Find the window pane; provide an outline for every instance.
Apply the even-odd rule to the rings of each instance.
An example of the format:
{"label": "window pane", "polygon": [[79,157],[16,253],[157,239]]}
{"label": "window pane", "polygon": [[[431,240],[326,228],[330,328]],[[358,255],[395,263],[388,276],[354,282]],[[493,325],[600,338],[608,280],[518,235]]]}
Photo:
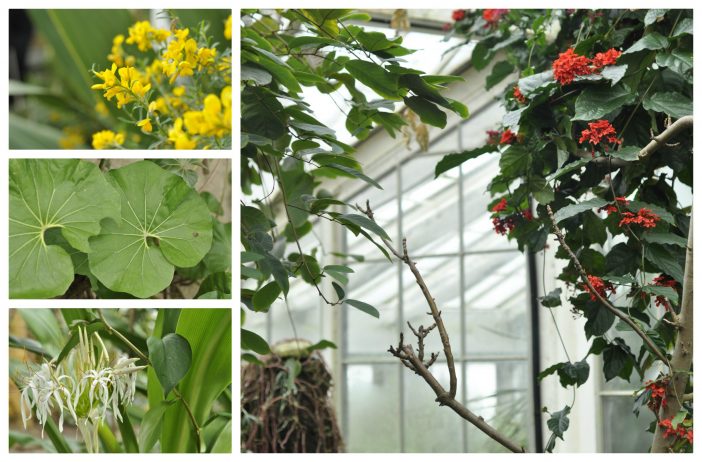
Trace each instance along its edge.
{"label": "window pane", "polygon": [[[513,441],[528,448],[528,428],[532,425],[529,419],[530,412],[529,403],[530,398],[527,385],[527,361],[501,361],[499,362],[472,362],[467,365],[466,376],[468,398],[466,404],[471,411],[483,417],[487,422]],[[468,452],[505,452],[508,451],[479,430],[469,424],[467,428]]]}
{"label": "window pane", "polygon": [[377,365],[348,365],[346,369],[346,394],[347,402],[346,407],[348,415],[346,437],[347,452],[400,452],[399,417],[399,391],[398,364]]}
{"label": "window pane", "polygon": [[[428,452],[432,453],[447,452],[463,452],[462,435],[463,422],[461,417],[447,407],[441,407],[435,402],[436,396],[432,390],[422,378],[407,369],[403,368],[405,388],[404,392],[405,420],[405,445],[404,452]],[[449,387],[449,373],[445,362],[437,362],[431,367],[431,371],[447,391]],[[461,371],[461,366],[457,363],[456,370],[460,383]],[[458,400],[462,399],[459,388]]]}
{"label": "window pane", "polygon": [[[320,299],[315,288],[299,280],[291,284],[286,303],[281,297],[272,305],[267,314],[270,318],[272,337],[268,339],[270,344],[295,337],[295,333],[300,338],[315,342],[319,340],[321,333],[320,328],[321,322]],[[288,314],[289,308],[292,319]]]}
{"label": "window pane", "polygon": [[508,354],[526,355],[530,336],[527,316],[528,296],[526,264],[524,256],[519,251],[489,254],[471,255],[465,257],[465,289],[464,298],[466,305],[466,354],[479,356]]}
{"label": "window pane", "polygon": [[397,263],[392,264],[386,261],[379,263],[359,263],[351,265],[356,273],[350,275],[350,281],[347,291],[348,298],[357,299],[370,304],[377,308],[380,313],[380,320],[348,305],[344,305],[347,323],[346,328],[346,338],[347,354],[351,356],[355,354],[368,354],[384,356],[388,354],[386,351],[391,344],[396,344],[398,340],[398,286]]}
{"label": "window pane", "polygon": [[644,408],[641,412],[639,419],[632,413],[633,399],[629,397],[615,397],[604,397],[602,402],[603,410],[602,424],[603,428],[603,451],[607,453],[636,452],[648,452],[652,439],[652,434],[646,431],[653,415]]}
{"label": "window pane", "polygon": [[460,248],[459,233],[458,188],[457,184],[458,170],[453,170],[434,179],[434,167],[441,157],[435,156],[422,156],[411,159],[402,168],[402,182],[403,192],[401,200],[403,237],[407,238],[410,255],[433,255],[459,252]]}

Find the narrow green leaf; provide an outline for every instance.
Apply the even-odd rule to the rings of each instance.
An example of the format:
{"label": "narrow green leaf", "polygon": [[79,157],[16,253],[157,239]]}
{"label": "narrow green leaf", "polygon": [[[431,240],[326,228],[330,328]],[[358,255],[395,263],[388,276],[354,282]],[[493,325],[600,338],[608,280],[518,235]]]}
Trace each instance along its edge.
{"label": "narrow green leaf", "polygon": [[359,171],[355,169],[351,168],[335,163],[329,163],[311,172],[314,176],[314,172],[326,169],[333,169],[341,171],[346,173],[354,177],[358,178],[375,187],[382,190],[382,186],[376,181]]}
{"label": "narrow green leaf", "polygon": [[351,299],[344,300],[345,303],[354,307],[376,318],[380,318],[380,314],[376,308],[369,304],[357,300]]}
{"label": "narrow green leaf", "polygon": [[478,157],[486,153],[498,151],[494,145],[486,145],[475,149],[446,155],[438,162],[435,168],[435,178],[436,178],[443,173],[458,166],[467,161]]}
{"label": "narrow green leaf", "polygon": [[443,128],[446,126],[447,118],[446,114],[433,103],[427,100],[417,96],[413,96],[411,97],[405,97],[404,101],[407,106],[420,117],[420,120],[425,123],[436,127]]}
{"label": "narrow green leaf", "polygon": [[123,404],[119,404],[118,409],[123,419],[116,419],[122,438],[122,443],[126,453],[139,453],[140,449],[135,435],[133,427],[126,409]]}
{"label": "narrow green leaf", "polygon": [[138,443],[142,453],[149,453],[160,437],[163,417],[169,406],[176,402],[174,399],[170,401],[162,401],[148,410],[142,419],[139,429],[139,434]]}
{"label": "narrow green leaf", "polygon": [[345,292],[343,288],[338,284],[337,283],[332,281],[332,285],[336,293],[339,300],[343,300],[345,296]]}
{"label": "narrow green leaf", "polygon": [[356,214],[344,214],[337,217],[337,220],[343,223],[349,223],[369,230],[381,237],[389,241],[391,240],[387,233],[376,223],[368,218],[364,216]]}

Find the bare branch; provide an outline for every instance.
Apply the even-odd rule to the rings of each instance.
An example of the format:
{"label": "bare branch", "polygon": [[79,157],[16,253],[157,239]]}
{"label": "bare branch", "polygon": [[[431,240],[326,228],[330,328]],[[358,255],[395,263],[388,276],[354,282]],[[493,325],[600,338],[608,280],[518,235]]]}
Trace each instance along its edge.
{"label": "bare branch", "polygon": [[660,134],[652,139],[650,143],[639,152],[639,159],[641,160],[646,158],[655,152],[667,142],[671,138],[680,132],[689,128],[692,128],[693,124],[693,116],[685,116],[679,119]]}
{"label": "bare branch", "polygon": [[[668,406],[661,406],[658,417],[659,421],[673,418],[681,408],[683,402],[692,400],[692,393],[684,394],[688,382],[693,355],[693,234],[691,220],[689,231],[683,282],[681,308],[679,318],[679,330],[670,364],[672,376],[666,389]],[[651,452],[666,452],[673,442],[671,438],[666,438],[661,427],[656,426],[652,445]]]}
{"label": "bare branch", "polygon": [[625,313],[615,307],[593,287],[588,278],[588,274],[584,269],[576,256],[565,241],[564,235],[558,226],[553,214],[551,207],[547,204],[546,208],[555,234],[560,244],[569,255],[573,263],[580,274],[582,281],[588,288],[591,294],[597,297],[597,298],[604,307],[632,328],[636,333],[644,342],[653,354],[670,367],[667,357],[661,352],[653,342],[638,325]]}

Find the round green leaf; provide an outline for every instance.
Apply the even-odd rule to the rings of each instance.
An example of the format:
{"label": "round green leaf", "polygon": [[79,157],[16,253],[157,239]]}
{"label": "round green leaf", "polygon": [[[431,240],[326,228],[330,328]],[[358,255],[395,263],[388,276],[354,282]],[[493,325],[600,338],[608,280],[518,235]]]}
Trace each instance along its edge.
{"label": "round green leaf", "polygon": [[12,159],[10,163],[9,181],[10,185],[10,295],[14,298],[48,298],[63,294],[72,282],[75,271],[68,251],[61,246],[49,244],[45,239],[47,229],[59,229],[67,244],[81,252],[90,252],[89,238],[99,233],[101,229],[100,223],[103,218],[118,218],[120,208],[119,195],[108,183],[96,165],[86,161],[69,159]]}
{"label": "round green leaf", "polygon": [[176,333],[172,333],[165,336],[161,339],[156,337],[150,337],[146,340],[149,352],[149,360],[164,391],[164,396],[167,396],[170,392],[185,376],[190,368],[192,357],[192,352],[189,342],[182,336]]}
{"label": "round green leaf", "polygon": [[141,161],[110,172],[110,180],[120,193],[122,203],[120,220],[106,222],[100,235],[90,240],[92,251],[89,255],[90,270],[103,284],[113,291],[124,292],[140,297],[149,297],[166,288],[172,281],[175,266],[186,268],[193,266],[200,262],[210,249],[212,242],[212,221],[206,203],[182,178],[161,168],[149,161]]}

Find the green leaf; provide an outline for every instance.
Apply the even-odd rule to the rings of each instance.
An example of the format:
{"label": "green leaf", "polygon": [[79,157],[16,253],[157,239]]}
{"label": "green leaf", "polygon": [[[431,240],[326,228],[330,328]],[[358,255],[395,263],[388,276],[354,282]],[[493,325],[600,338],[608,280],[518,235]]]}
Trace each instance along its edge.
{"label": "green leaf", "polygon": [[417,96],[413,96],[411,97],[405,97],[404,101],[407,106],[420,117],[420,120],[425,123],[436,127],[443,128],[446,126],[447,120],[446,114],[433,103],[427,100]]}
{"label": "green leaf", "polygon": [[597,119],[601,119],[611,112],[623,106],[631,104],[635,101],[635,95],[629,88],[622,84],[613,87],[595,86],[586,88],[577,98],[575,104],[575,114],[572,120],[580,120],[587,121]]}
{"label": "green leaf", "polygon": [[610,85],[613,86],[617,84],[625,75],[628,67],[628,65],[613,65],[604,67],[601,72],[602,77],[611,81]]}
{"label": "green leaf", "polygon": [[315,172],[323,171],[326,169],[333,169],[344,172],[354,177],[358,178],[375,187],[382,190],[382,186],[378,182],[367,176],[358,170],[351,168],[335,163],[331,163],[323,166],[311,172],[314,176]]}
{"label": "green leaf", "polygon": [[656,58],[656,63],[662,67],[667,67],[679,74],[685,76],[693,69],[693,58],[692,53],[680,50],[673,50],[669,53],[657,53]]}
{"label": "green leaf", "polygon": [[523,95],[528,96],[532,94],[537,90],[555,82],[553,71],[550,70],[522,78],[518,82],[518,86]]}
{"label": "green leaf", "polygon": [[58,230],[69,245],[81,252],[90,252],[89,238],[100,232],[102,218],[118,218],[120,207],[118,194],[108,183],[96,165],[85,161],[64,159],[11,159],[10,164],[10,297],[15,298],[49,298],[63,294],[74,279],[74,267],[68,252],[60,246],[48,244],[46,240],[47,230]]}
{"label": "green leaf", "polygon": [[325,272],[328,271],[338,272],[345,273],[354,273],[353,269],[343,265],[327,265],[323,268]]}
{"label": "green leaf", "polygon": [[502,153],[499,162],[502,175],[509,177],[515,177],[524,174],[528,165],[530,156],[528,151],[522,146],[515,145],[510,147]]}
{"label": "green leaf", "polygon": [[212,447],[210,451],[212,453],[221,453],[232,454],[232,422],[230,419],[219,434]]}
{"label": "green leaf", "polygon": [[381,65],[366,61],[353,59],[346,62],[345,65],[346,70],[357,80],[370,88],[379,95],[387,99],[394,100],[400,100],[398,84],[398,75],[388,72]]}
{"label": "green leaf", "polygon": [[154,406],[151,406],[142,419],[139,429],[139,435],[138,440],[140,449],[142,453],[149,453],[160,437],[163,417],[166,411],[172,404],[176,402],[174,399],[170,401],[162,401]]}
{"label": "green leaf", "polygon": [[232,255],[231,234],[232,223],[223,223],[213,219],[213,224],[212,233],[213,231],[212,245],[210,249],[203,259],[203,262],[208,271],[212,273],[225,272],[231,270]]}
{"label": "green leaf", "polygon": [[345,292],[343,288],[338,284],[337,283],[332,281],[331,283],[336,293],[339,300],[343,300],[345,296]]}
{"label": "green leaf", "polygon": [[627,146],[618,150],[614,150],[609,153],[612,157],[622,159],[626,161],[634,161],[638,160],[641,149],[637,146]]}
{"label": "green leaf", "polygon": [[364,216],[356,214],[344,214],[337,217],[337,221],[341,222],[343,224],[350,224],[358,226],[369,230],[381,237],[389,241],[391,240],[387,233],[376,223],[368,218]]}
{"label": "green leaf", "polygon": [[632,212],[638,212],[640,209],[645,208],[651,211],[657,215],[663,220],[671,224],[671,225],[675,225],[675,219],[672,214],[662,207],[657,205],[644,202],[640,201],[631,201],[628,207]]}
{"label": "green leaf", "polygon": [[561,384],[581,386],[586,382],[589,376],[590,367],[586,360],[582,360],[575,363],[566,362],[561,369],[562,373],[558,372],[561,377]]}
{"label": "green leaf", "polygon": [[578,170],[579,171],[581,167],[589,163],[591,159],[579,159],[579,160],[569,163],[547,177],[547,181],[551,181],[569,173],[573,171]]}
{"label": "green leaf", "polygon": [[621,339],[616,338],[614,342],[606,346],[603,351],[603,369],[606,381],[609,381],[618,376],[628,381],[632,371],[634,363],[634,359],[628,348]]}
{"label": "green leaf", "polygon": [[122,438],[122,443],[126,453],[140,453],[139,447],[134,430],[127,411],[123,404],[119,404],[118,409],[123,419],[116,419]]}
{"label": "green leaf", "polygon": [[657,232],[647,231],[642,234],[641,238],[645,241],[650,243],[665,244],[669,244],[678,246],[683,248],[687,246],[687,239],[675,234],[667,232]]}
{"label": "green leaf", "polygon": [[9,347],[19,349],[42,356],[48,360],[50,360],[53,356],[52,354],[45,350],[41,343],[33,339],[27,338],[23,338],[12,335],[9,335]]}
{"label": "green leaf", "polygon": [[322,340],[318,342],[308,347],[307,346],[307,351],[310,353],[316,350],[320,350],[329,348],[333,349],[337,349],[337,345],[332,342],[327,340]]}
{"label": "green leaf", "polygon": [[477,70],[481,70],[487,66],[491,60],[493,56],[491,49],[485,42],[485,40],[477,43],[474,48],[472,53],[471,62],[472,66]]}
{"label": "green leaf", "polygon": [[670,287],[654,286],[650,285],[642,286],[642,291],[651,295],[656,296],[660,296],[664,297],[669,300],[672,304],[677,305],[679,301],[678,294],[676,290]]}
{"label": "green leaf", "polygon": [[682,18],[673,30],[672,37],[677,37],[681,35],[688,34],[693,34],[693,20],[690,18]]}
{"label": "green leaf", "polygon": [[557,411],[552,413],[550,418],[547,421],[547,426],[555,435],[563,440],[563,436],[564,432],[568,430],[569,424],[569,420],[568,416],[571,410],[570,406],[565,406],[564,410]]}
{"label": "green leaf", "polygon": [[446,155],[438,162],[435,168],[435,178],[447,171],[458,166],[467,161],[478,157],[485,153],[496,152],[497,148],[492,145],[486,145],[475,149]]}
{"label": "green leaf", "polygon": [[672,277],[681,284],[683,283],[683,269],[681,265],[666,248],[659,244],[652,244],[647,247],[645,254],[645,259],[651,263],[662,272],[667,274]]}
{"label": "green leaf", "polygon": [[605,206],[608,202],[603,199],[599,198],[593,198],[576,204],[572,204],[562,208],[555,213],[554,218],[557,223],[577,215],[585,211]]}
{"label": "green leaf", "polygon": [[648,26],[662,19],[669,10],[670,9],[651,9],[647,11],[647,12],[644,18],[644,26]]}
{"label": "green leaf", "polygon": [[192,362],[192,351],[187,339],[176,333],[166,334],[162,339],[153,336],[148,338],[147,342],[149,353],[149,360],[163,388],[165,397],[182,380],[189,370]]}
{"label": "green leaf", "polygon": [[367,304],[367,303],[352,299],[347,299],[343,302],[354,307],[376,318],[380,318],[380,315],[377,309],[371,305]]}
{"label": "green leaf", "polygon": [[206,204],[196,191],[190,188],[182,178],[165,170],[149,161],[140,161],[109,172],[111,182],[121,195],[121,220],[106,222],[100,235],[90,240],[91,251],[88,255],[91,272],[109,289],[143,298],[151,296],[166,288],[172,282],[175,266],[188,268],[197,265],[210,249],[212,242],[212,220]]}
{"label": "green leaf", "polygon": [[[217,309],[195,308],[196,309],[182,309],[176,332],[187,340],[192,349],[192,366],[178,386],[180,393],[189,404],[195,420],[201,425],[207,420],[217,399],[232,382],[232,309]],[[164,417],[161,441],[161,450],[165,453],[174,453],[195,452],[195,442],[192,425],[184,406],[179,404],[168,409]]]}
{"label": "green leaf", "polygon": [[652,110],[656,112],[661,112],[669,115],[674,118],[680,118],[693,113],[693,107],[692,100],[682,94],[674,92],[656,92],[644,98],[642,105],[647,110]]}
{"label": "green leaf", "polygon": [[267,284],[258,290],[253,297],[253,302],[254,310],[267,312],[270,307],[275,301],[281,292],[280,286],[275,281]]}
{"label": "green leaf", "polygon": [[62,434],[59,430],[53,419],[50,415],[46,420],[45,424],[43,429],[49,437],[55,448],[58,453],[72,453],[71,447],[64,438]]}
{"label": "green leaf", "polygon": [[258,85],[264,86],[269,84],[272,80],[272,75],[267,71],[251,65],[244,65],[242,64],[241,68],[240,81],[251,81]]}
{"label": "green leaf", "polygon": [[584,327],[587,340],[591,337],[604,335],[611,327],[615,320],[615,316],[611,311],[604,307],[598,302],[588,302],[584,310],[587,320]]}
{"label": "green leaf", "polygon": [[562,291],[560,288],[557,288],[542,297],[541,302],[542,306],[551,308],[561,305],[561,298],[560,298]]}
{"label": "green leaf", "polygon": [[644,50],[657,50],[669,47],[669,42],[667,38],[657,32],[650,32],[637,41],[629,48],[622,53],[624,55]]}
{"label": "green leaf", "polygon": [[79,335],[77,331],[78,326],[79,326],[85,329],[87,334],[91,335],[95,332],[102,331],[106,326],[100,321],[92,321],[90,322],[79,322],[71,326],[72,333],[67,342],[57,357],[55,358],[54,363],[58,365],[79,342]]}
{"label": "green leaf", "polygon": [[486,83],[485,87],[487,91],[488,90],[498,84],[508,76],[514,71],[514,65],[507,61],[500,61],[493,66],[491,73],[486,79]]}
{"label": "green leaf", "polygon": [[264,355],[270,353],[270,348],[267,342],[261,337],[255,333],[245,329],[241,329],[241,348],[245,350],[251,350],[261,355]]}
{"label": "green leaf", "polygon": [[59,140],[64,137],[64,133],[54,127],[18,116],[17,114],[10,113],[8,117],[9,121],[9,149],[60,149]]}

